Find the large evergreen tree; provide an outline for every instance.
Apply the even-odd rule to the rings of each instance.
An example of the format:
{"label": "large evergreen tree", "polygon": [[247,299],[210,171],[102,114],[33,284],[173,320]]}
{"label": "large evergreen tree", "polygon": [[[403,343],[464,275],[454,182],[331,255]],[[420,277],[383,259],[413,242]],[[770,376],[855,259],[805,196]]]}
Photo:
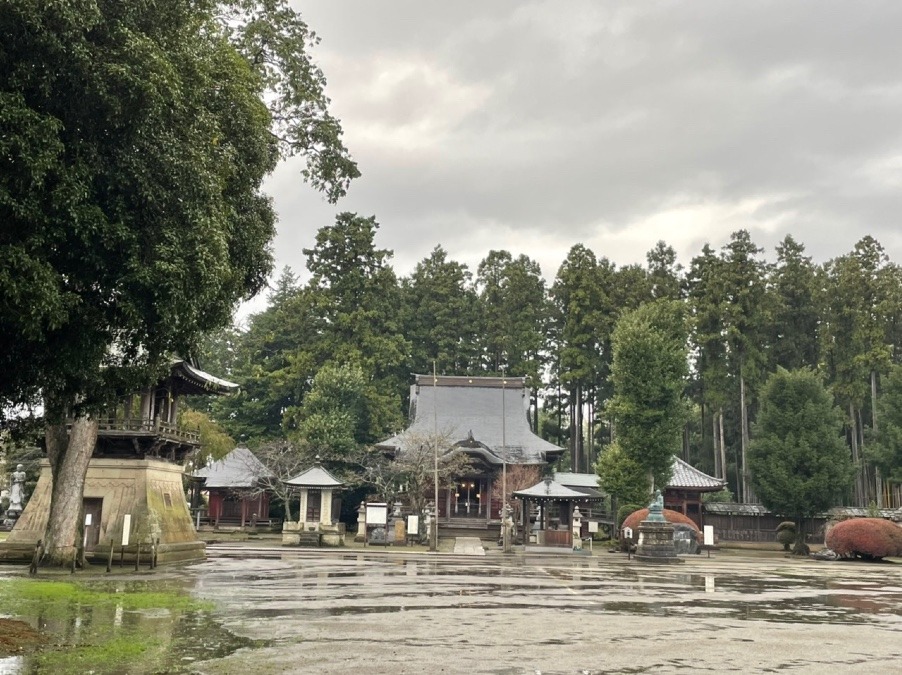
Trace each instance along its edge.
{"label": "large evergreen tree", "polygon": [[[768,379],[762,391],[755,435],[749,451],[751,477],[756,493],[767,507],[779,514],[802,520],[839,503],[846,494],[852,480],[854,469],[841,434],[842,424],[839,411],[819,376],[809,369],[790,371],[781,368]],[[799,530],[801,542],[803,526],[800,521]]]}
{"label": "large evergreen tree", "polygon": [[[229,4],[175,0],[151,3],[76,0],[62,4],[13,0],[0,4],[0,219],[0,361],[4,372],[0,392],[3,404],[29,403],[42,396],[47,423],[46,443],[53,479],[51,510],[45,541],[47,560],[68,565],[74,557],[84,477],[97,434],[96,413],[112,398],[151,382],[165,367],[170,354],[192,355],[201,334],[228,323],[235,304],[259,291],[270,271],[275,215],[260,185],[281,154],[306,154],[308,179],[336,199],[357,171],[340,142],[340,126],[327,112],[322,73],[309,61],[310,32],[286,2],[275,0]],[[235,10],[226,20],[220,10]]]}
{"label": "large evergreen tree", "polygon": [[674,455],[680,451],[687,411],[683,398],[688,376],[687,332],[684,306],[678,301],[661,300],[644,305],[626,314],[618,321],[613,338],[614,355],[612,373],[614,396],[609,408],[615,427],[614,445],[625,458],[642,467],[645,474],[645,491],[647,496],[652,486],[663,489],[670,480]]}

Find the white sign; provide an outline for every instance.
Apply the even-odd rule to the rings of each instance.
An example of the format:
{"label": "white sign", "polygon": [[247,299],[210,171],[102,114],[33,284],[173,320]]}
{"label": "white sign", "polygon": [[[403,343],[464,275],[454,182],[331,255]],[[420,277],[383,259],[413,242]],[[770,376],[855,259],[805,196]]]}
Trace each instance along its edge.
{"label": "white sign", "polygon": [[92,525],[92,515],[91,513],[87,513],[86,515],[85,513],[85,520],[84,524],[86,527]]}
{"label": "white sign", "polygon": [[419,516],[415,515],[409,515],[407,518],[407,533],[409,534],[413,533],[415,534],[419,532]]}
{"label": "white sign", "polygon": [[633,531],[632,528],[626,527],[627,528],[623,528],[623,537],[627,539],[632,539],[633,535]]}
{"label": "white sign", "polygon": [[385,525],[387,522],[387,513],[388,509],[386,504],[367,504],[366,509],[366,525]]}
{"label": "white sign", "polygon": [[591,533],[597,533],[598,531],[598,522],[596,521],[589,521],[588,524],[588,532]]}
{"label": "white sign", "polygon": [[131,522],[131,515],[126,513],[123,517],[122,545],[123,546],[127,546],[129,543],[130,530]]}
{"label": "white sign", "polygon": [[703,529],[704,529],[703,540],[705,546],[714,546],[714,531],[713,526],[709,525],[705,525]]}

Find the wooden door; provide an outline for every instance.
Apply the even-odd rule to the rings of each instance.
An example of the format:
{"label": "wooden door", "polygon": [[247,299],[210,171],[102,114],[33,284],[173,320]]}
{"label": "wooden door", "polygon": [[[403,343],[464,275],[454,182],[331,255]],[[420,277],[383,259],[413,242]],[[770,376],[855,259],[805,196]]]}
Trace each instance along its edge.
{"label": "wooden door", "polygon": [[84,518],[84,551],[93,551],[99,543],[100,537],[103,498],[84,498],[83,502]]}

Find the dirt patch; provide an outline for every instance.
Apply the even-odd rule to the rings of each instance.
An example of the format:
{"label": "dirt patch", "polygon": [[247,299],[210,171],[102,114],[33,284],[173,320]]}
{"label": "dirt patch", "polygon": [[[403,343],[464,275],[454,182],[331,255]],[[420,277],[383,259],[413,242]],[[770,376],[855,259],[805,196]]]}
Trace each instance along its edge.
{"label": "dirt patch", "polygon": [[0,657],[23,653],[45,642],[46,637],[23,621],[0,618]]}

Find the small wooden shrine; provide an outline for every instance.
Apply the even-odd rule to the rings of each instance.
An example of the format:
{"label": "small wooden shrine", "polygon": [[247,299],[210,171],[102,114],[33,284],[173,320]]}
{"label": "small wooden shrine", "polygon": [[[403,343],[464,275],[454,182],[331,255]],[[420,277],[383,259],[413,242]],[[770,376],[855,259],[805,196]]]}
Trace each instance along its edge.
{"label": "small wooden shrine", "polygon": [[664,508],[679,512],[693,520],[700,529],[704,526],[703,496],[705,493],[722,491],[726,485],[725,481],[711,476],[697,469],[674,455],[672,476],[663,493]]}
{"label": "small wooden shrine", "polygon": [[[97,441],[86,474],[83,502],[83,547],[86,558],[106,561],[112,544],[118,554],[123,549],[125,559],[134,558],[140,545],[146,559],[150,544],[156,544],[157,562],[204,559],[205,544],[197,538],[182,484],[183,460],[200,446],[199,434],[180,427],[177,420],[180,399],[188,395],[226,394],[237,389],[237,385],[204,372],[188,361],[176,360],[171,365],[169,375],[154,386],[124,398],[100,420]],[[30,559],[36,544],[43,537],[49,515],[52,483],[49,463],[44,459],[36,488],[6,542],[0,543],[0,559]],[[122,548],[122,543],[127,537],[128,545]]]}
{"label": "small wooden shrine", "polygon": [[[544,480],[529,488],[513,492],[513,497],[523,500],[524,506],[521,510],[525,518],[520,525],[529,534],[528,541],[540,546],[566,547],[571,548],[574,543],[574,514],[581,508],[586,514],[590,511],[591,505],[603,502],[605,496],[597,490],[591,488],[575,489],[564,485],[547,476]],[[532,505],[537,506],[535,523],[531,525],[526,519]],[[580,537],[582,525],[580,521]]]}
{"label": "small wooden shrine", "polygon": [[[197,513],[196,523],[216,527],[235,527],[241,529],[262,524],[269,525],[270,492],[265,489],[265,482],[274,478],[274,474],[246,447],[237,447],[224,457],[192,473],[189,479],[191,486],[192,509]],[[207,509],[200,507],[200,492],[207,492]]]}

